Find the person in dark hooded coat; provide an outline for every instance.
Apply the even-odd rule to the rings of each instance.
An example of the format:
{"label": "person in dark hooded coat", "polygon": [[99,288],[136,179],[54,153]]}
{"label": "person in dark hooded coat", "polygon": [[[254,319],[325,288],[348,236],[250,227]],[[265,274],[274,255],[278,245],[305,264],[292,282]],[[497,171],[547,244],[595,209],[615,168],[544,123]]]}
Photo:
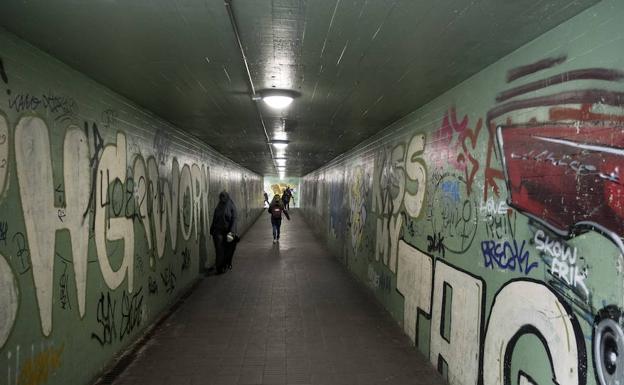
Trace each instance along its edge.
{"label": "person in dark hooded coat", "polygon": [[213,217],[210,229],[210,233],[213,238],[216,254],[216,268],[217,274],[223,274],[228,268],[232,269],[232,258],[236,247],[236,243],[238,239],[237,232],[237,212],[236,207],[226,191],[222,191],[219,195],[219,201],[214,211]]}

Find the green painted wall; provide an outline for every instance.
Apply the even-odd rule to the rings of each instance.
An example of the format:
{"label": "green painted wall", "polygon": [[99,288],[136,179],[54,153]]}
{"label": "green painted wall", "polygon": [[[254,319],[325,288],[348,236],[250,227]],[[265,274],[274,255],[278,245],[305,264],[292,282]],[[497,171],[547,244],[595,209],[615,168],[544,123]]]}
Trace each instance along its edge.
{"label": "green painted wall", "polygon": [[262,204],[262,178],[229,161],[202,143],[8,33],[0,31],[0,267],[0,384],[87,384],[101,371],[114,355],[133,341],[199,277],[200,264],[213,264],[214,254],[207,230],[219,191],[224,189],[230,192],[239,212],[239,232],[243,232],[259,215]]}
{"label": "green painted wall", "polygon": [[360,281],[367,285],[425,356],[454,384],[614,384],[624,380],[623,297],[624,184],[618,175],[624,164],[624,1],[606,0],[552,30],[459,85],[322,168],[302,178],[302,191],[305,216],[320,230],[334,252]]}

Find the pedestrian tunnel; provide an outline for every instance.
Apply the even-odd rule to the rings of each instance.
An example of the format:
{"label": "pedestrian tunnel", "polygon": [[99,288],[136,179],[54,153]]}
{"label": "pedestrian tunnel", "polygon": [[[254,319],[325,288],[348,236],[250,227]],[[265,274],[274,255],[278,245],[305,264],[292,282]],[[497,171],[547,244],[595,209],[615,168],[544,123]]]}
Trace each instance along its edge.
{"label": "pedestrian tunnel", "polygon": [[227,0],[223,2],[60,2],[45,4],[9,0],[0,9],[0,384],[289,384],[614,385],[624,383],[624,185],[619,175],[624,149],[624,2],[612,0],[486,2],[454,1],[311,1]]}

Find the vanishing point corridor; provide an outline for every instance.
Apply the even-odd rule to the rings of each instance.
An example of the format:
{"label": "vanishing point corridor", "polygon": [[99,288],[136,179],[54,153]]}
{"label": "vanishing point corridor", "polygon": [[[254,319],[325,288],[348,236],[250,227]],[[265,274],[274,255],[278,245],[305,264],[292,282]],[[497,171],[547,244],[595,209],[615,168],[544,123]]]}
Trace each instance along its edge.
{"label": "vanishing point corridor", "polygon": [[407,337],[390,317],[315,237],[299,211],[292,211],[291,221],[284,220],[280,244],[272,244],[269,214],[263,214],[244,236],[237,249],[232,271],[203,279],[193,291],[138,352],[133,362],[113,384],[118,385],[203,384],[207,385],[228,384],[314,384],[333,385],[415,384],[430,385],[443,384],[441,377],[414,349]]}
{"label": "vanishing point corridor", "polygon": [[[624,385],[624,0],[0,0],[0,385],[214,385],[218,384],[349,385]],[[272,230],[281,219],[283,235],[275,244]]]}

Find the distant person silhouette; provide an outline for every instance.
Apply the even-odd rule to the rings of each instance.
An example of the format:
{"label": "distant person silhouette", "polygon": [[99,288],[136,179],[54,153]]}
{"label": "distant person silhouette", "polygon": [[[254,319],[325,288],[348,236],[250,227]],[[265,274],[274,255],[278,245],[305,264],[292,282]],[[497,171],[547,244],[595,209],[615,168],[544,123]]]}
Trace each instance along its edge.
{"label": "distant person silhouette", "polygon": [[264,207],[268,207],[270,204],[267,192],[264,192],[264,202],[265,202],[267,206]]}
{"label": "distant person silhouette", "polygon": [[289,205],[292,198],[293,198],[292,191],[288,185],[287,187],[283,194],[282,195],[282,199],[286,210],[287,209],[288,210],[290,208]]}

